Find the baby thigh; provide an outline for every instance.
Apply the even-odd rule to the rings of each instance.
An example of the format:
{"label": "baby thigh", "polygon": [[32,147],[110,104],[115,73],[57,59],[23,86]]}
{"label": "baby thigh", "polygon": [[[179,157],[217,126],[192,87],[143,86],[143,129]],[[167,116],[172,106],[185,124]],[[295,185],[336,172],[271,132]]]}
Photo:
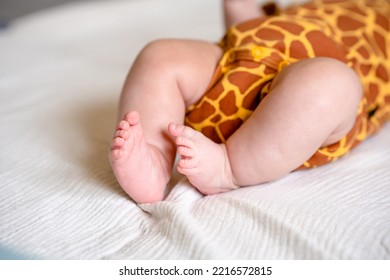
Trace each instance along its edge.
{"label": "baby thigh", "polygon": [[122,106],[121,111],[125,113],[131,110],[152,106],[155,109],[166,107],[170,108],[174,100],[178,105],[174,107],[180,106],[184,109],[199,99],[206,89],[222,53],[221,49],[217,45],[206,42],[191,40],[167,39],[162,39],[151,42],[141,51],[132,67],[126,80],[122,94],[121,102]]}
{"label": "baby thigh", "polygon": [[328,58],[314,58],[298,62],[287,67],[277,76],[272,85],[270,93],[265,97],[252,115],[228,140],[226,145],[234,177],[238,185],[251,185],[269,181],[279,178],[296,169],[314,154],[320,147],[329,145],[338,141],[351,129],[355,121],[358,105],[362,95],[362,89],[360,81],[355,72],[339,61]]}
{"label": "baby thigh", "polygon": [[170,122],[183,123],[186,108],[199,99],[207,88],[222,52],[217,45],[202,41],[188,40],[163,39],[151,42],[141,51],[130,70],[121,94],[118,117],[120,121],[125,114],[135,110],[139,112],[146,140],[160,149],[164,154],[169,153],[173,158],[175,147],[167,133],[167,127]]}

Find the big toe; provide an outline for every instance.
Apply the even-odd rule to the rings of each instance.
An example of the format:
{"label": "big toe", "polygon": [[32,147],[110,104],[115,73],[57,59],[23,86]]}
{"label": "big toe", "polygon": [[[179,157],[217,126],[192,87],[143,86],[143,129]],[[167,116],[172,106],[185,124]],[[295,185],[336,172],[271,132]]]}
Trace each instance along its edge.
{"label": "big toe", "polygon": [[191,138],[195,135],[196,131],[189,127],[184,125],[175,124],[171,123],[168,128],[169,131],[172,136],[176,137],[183,136],[181,137]]}
{"label": "big toe", "polygon": [[140,120],[140,116],[138,111],[133,111],[126,113],[124,117],[124,121],[125,120],[132,126],[138,124]]}

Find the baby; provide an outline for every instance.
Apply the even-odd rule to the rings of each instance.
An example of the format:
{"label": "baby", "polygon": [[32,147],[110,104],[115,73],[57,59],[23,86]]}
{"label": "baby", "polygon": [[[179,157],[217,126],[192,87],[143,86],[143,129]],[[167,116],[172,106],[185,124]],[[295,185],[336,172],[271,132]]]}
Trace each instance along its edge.
{"label": "baby", "polygon": [[334,161],[377,130],[390,116],[390,2],[383,0],[329,0],[315,1],[283,11],[278,15],[265,16],[257,6],[256,0],[223,0],[227,33],[219,44],[190,40],[160,40],[149,43],[140,53],[127,76],[120,99],[118,126],[112,141],[109,155],[112,168],[119,183],[132,199],[138,203],[149,203],[162,200],[174,163],[177,152],[181,157],[176,167],[203,195],[215,194],[277,179],[297,169],[313,167]]}

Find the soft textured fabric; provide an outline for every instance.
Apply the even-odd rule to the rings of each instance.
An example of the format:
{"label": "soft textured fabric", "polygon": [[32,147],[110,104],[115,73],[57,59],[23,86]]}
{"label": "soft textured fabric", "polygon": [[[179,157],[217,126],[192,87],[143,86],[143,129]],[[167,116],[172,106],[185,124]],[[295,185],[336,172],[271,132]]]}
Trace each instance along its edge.
{"label": "soft textured fabric", "polygon": [[390,259],[390,126],[386,125],[378,133],[354,149],[349,155],[336,162],[314,169],[296,172],[280,180],[219,195],[204,197],[193,188],[184,177],[176,173],[170,183],[166,199],[160,203],[137,205],[131,201],[117,183],[111,171],[107,155],[114,130],[119,94],[128,70],[136,55],[146,43],[156,38],[175,37],[188,37],[213,41],[223,35],[219,1],[203,0],[144,0],[136,1],[112,1],[69,5],[35,14],[12,23],[9,29],[0,30],[0,246],[27,257],[54,259]]}
{"label": "soft textured fabric", "polygon": [[216,142],[225,142],[251,115],[261,101],[269,94],[272,81],[286,66],[301,60],[316,57],[328,57],[341,61],[353,69],[359,75],[363,88],[363,96],[358,109],[355,124],[349,133],[336,143],[320,149],[303,164],[301,168],[316,167],[336,160],[347,153],[359,143],[376,132],[390,116],[390,2],[383,0],[317,0],[287,9],[274,16],[255,19],[236,25],[229,29],[221,44],[225,52],[219,63],[210,86],[203,97],[187,110],[186,123]]}

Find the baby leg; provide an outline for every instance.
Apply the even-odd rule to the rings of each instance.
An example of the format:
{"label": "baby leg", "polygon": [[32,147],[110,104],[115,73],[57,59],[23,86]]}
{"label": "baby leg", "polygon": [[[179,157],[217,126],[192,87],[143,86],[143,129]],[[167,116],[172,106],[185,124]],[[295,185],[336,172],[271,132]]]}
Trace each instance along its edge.
{"label": "baby leg", "polygon": [[185,108],[199,99],[207,87],[217,63],[221,55],[221,50],[215,45],[203,42],[182,40],[160,40],[152,43],[145,47],[136,60],[127,78],[120,98],[118,126],[111,144],[110,159],[113,170],[119,183],[126,192],[138,203],[154,202],[162,199],[166,185],[170,178],[176,152],[176,145],[168,135],[167,128],[169,122],[184,123]]}
{"label": "baby leg", "polygon": [[296,63],[286,68],[274,81],[270,93],[260,104],[253,114],[228,140],[226,144],[216,144],[199,133],[187,127],[170,125],[169,129],[179,147],[178,151],[182,158],[178,165],[179,172],[185,174],[195,187],[205,194],[212,194],[243,186],[262,183],[279,178],[294,170],[309,158],[319,148],[336,142],[352,128],[355,120],[358,105],[362,92],[360,82],[356,74],[341,62],[326,58],[315,58]]}
{"label": "baby leg", "polygon": [[232,136],[227,142],[227,150],[235,180],[241,185],[250,185],[270,181],[281,177],[296,169],[314,154],[321,147],[335,143],[350,131],[355,121],[359,102],[362,95],[362,88],[361,83],[356,73],[344,64],[336,60],[328,58],[313,58],[296,63],[288,67],[277,76],[272,85],[270,94],[263,100],[253,114]]}

